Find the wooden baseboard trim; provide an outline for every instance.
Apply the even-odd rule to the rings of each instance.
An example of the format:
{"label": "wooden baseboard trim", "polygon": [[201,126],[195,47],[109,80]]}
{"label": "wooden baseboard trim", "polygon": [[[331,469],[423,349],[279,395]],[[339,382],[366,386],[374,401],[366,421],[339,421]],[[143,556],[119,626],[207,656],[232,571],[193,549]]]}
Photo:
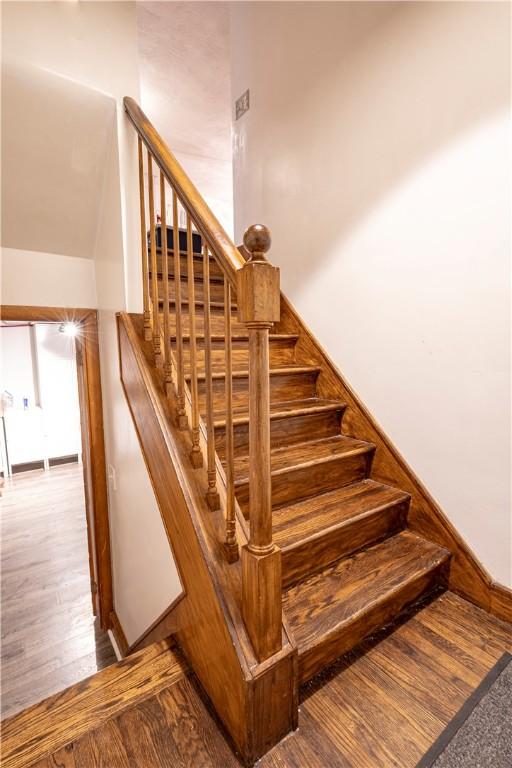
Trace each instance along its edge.
{"label": "wooden baseboard trim", "polygon": [[490,587],[490,613],[500,619],[509,623],[512,623],[512,589],[509,588],[496,582],[493,582]]}
{"label": "wooden baseboard trim", "polygon": [[57,466],[70,463],[78,463],[78,454],[72,454],[70,455],[66,455],[49,458],[48,462],[50,467]]}
{"label": "wooden baseboard trim", "polygon": [[123,657],[126,657],[129,652],[129,645],[123,629],[115,610],[110,611],[110,618],[111,630],[113,634],[119,650]]}
{"label": "wooden baseboard trim", "polygon": [[44,459],[28,462],[24,462],[16,464],[11,465],[12,474],[16,474],[24,472],[29,471],[44,469]]}

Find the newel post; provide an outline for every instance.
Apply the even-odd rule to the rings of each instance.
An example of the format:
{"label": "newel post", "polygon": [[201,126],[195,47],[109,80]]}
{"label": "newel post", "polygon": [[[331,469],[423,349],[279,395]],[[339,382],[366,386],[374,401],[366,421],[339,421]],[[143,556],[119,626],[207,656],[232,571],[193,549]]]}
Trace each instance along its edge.
{"label": "newel post", "polygon": [[272,519],[270,447],[269,338],[269,330],[280,317],[279,269],[267,262],[265,255],[272,241],[268,229],[261,225],[253,225],[244,234],[244,244],[251,257],[239,272],[237,297],[240,319],[248,329],[249,342],[249,514],[250,532],[249,543],[242,548],[242,608],[244,620],[257,657],[261,662],[282,648],[281,552],[272,542]]}

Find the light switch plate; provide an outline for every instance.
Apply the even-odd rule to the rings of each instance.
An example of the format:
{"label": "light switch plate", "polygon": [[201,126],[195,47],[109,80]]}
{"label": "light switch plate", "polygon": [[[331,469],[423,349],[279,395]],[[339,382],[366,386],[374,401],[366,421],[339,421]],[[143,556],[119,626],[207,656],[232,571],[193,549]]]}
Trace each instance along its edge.
{"label": "light switch plate", "polygon": [[249,88],[236,100],[235,109],[236,121],[244,114],[249,110],[250,103],[249,100]]}

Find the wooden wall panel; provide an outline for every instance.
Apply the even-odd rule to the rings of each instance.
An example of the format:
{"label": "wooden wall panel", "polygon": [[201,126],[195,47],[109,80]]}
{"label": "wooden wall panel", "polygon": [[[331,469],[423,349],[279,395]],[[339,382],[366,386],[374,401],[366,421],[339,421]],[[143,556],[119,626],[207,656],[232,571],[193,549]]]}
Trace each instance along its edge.
{"label": "wooden wall panel", "polygon": [[[283,630],[283,650],[263,665],[257,663],[240,615],[240,563],[228,564],[223,556],[222,541],[223,520],[222,511],[212,511],[205,502],[206,468],[193,470],[189,461],[190,437],[172,426],[173,415],[159,378],[162,374],[151,364],[151,346],[142,340],[142,318],[121,313],[118,317],[121,378],[165,528],[185,593],[173,613],[176,629],[175,636],[245,762],[252,762],[268,748],[268,731],[264,728],[254,729],[254,723],[264,719],[268,704],[263,695],[257,695],[265,678],[262,672],[272,665],[276,681],[275,694],[280,701],[292,701],[296,686],[291,659],[297,654]],[[274,713],[272,732],[279,738],[293,727],[293,707],[286,706]]]}

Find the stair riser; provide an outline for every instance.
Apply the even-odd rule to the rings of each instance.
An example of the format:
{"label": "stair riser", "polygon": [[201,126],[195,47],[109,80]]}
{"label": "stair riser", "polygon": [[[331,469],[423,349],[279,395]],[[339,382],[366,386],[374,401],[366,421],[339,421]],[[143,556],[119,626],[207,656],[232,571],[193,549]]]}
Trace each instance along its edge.
{"label": "stair riser", "polygon": [[[213,335],[225,335],[225,322],[223,313],[211,313],[210,320],[210,333]],[[247,334],[247,329],[244,324],[239,322],[236,314],[232,312],[231,319],[231,334]],[[205,326],[202,308],[197,308],[195,314],[195,328],[196,334],[204,334],[204,330]],[[182,334],[187,336],[190,332],[190,319],[187,307],[182,309]],[[170,314],[170,329],[171,335],[176,335],[176,317],[173,310]],[[163,322],[163,315],[161,312],[161,322]]]}
{"label": "stair riser", "polygon": [[[274,402],[297,399],[303,399],[316,396],[316,374],[308,372],[304,373],[276,374],[270,376],[270,399]],[[233,378],[233,408],[248,408],[249,403],[248,390],[248,377]],[[213,405],[214,411],[223,411],[225,407],[225,379],[213,379]],[[199,407],[202,412],[206,411],[205,384],[204,380],[198,382],[199,402]]]}
{"label": "stair riser", "polygon": [[[295,340],[287,340],[271,339],[269,343],[269,357],[271,367],[287,366],[294,363],[294,356]],[[248,369],[248,346],[246,340],[240,341],[232,340],[232,365],[234,369]],[[213,341],[212,346],[212,368],[214,372],[223,372],[225,368],[225,350],[223,341]],[[197,360],[198,372],[204,372],[205,364],[204,341],[200,339],[197,343]],[[185,373],[188,374],[190,370],[190,346],[188,340],[184,344],[184,359]]]}
{"label": "stair riser", "polygon": [[[302,499],[326,492],[347,484],[362,480],[369,476],[373,452],[369,451],[350,456],[342,455],[329,461],[320,463],[314,466],[293,468],[272,478],[272,502],[273,506],[293,503]],[[236,496],[244,515],[248,516],[249,496],[249,484],[246,480],[243,484],[236,484]]]}
{"label": "stair riser", "polygon": [[[224,288],[222,283],[212,281],[210,285],[210,301],[224,304]],[[195,301],[202,302],[204,299],[204,285],[202,281],[196,280],[194,286]],[[188,285],[188,280],[182,278],[181,283],[181,301],[184,302],[188,301],[189,292]],[[176,297],[176,285],[173,278],[168,280],[169,296],[170,301],[174,301]],[[159,277],[158,284],[158,295],[161,302],[164,294],[163,280]],[[235,299],[232,295],[232,304],[236,303]]]}
{"label": "stair riser", "polygon": [[326,530],[321,536],[307,539],[291,548],[282,548],[282,575],[284,588],[328,566],[343,557],[398,532],[405,527],[409,505],[409,499],[376,511],[361,518],[357,518],[335,529]]}
{"label": "stair riser", "polygon": [[[340,434],[343,409],[302,415],[292,415],[277,419],[271,419],[271,448],[277,448],[306,441],[313,435],[317,438],[329,437]],[[247,455],[249,450],[249,423],[234,425],[234,450],[235,456]],[[215,436],[217,452],[223,461],[225,457],[225,427],[216,428]]]}
{"label": "stair riser", "polygon": [[[210,279],[217,281],[222,281],[223,277],[222,270],[215,261],[210,260]],[[193,260],[195,278],[203,280],[203,259],[196,256]],[[180,257],[180,272],[183,278],[188,276],[188,265],[187,256],[182,254]],[[174,267],[174,256],[169,252],[168,261],[168,271],[169,277],[174,277],[175,272]],[[160,276],[162,273],[162,258],[160,254],[157,254],[157,271]],[[151,273],[151,260],[149,260],[149,269]]]}
{"label": "stair riser", "polygon": [[345,625],[341,631],[332,633],[324,638],[319,644],[312,647],[303,649],[299,654],[299,678],[301,683],[309,680],[338,658],[353,648],[366,637],[397,618],[404,609],[426,595],[440,585],[447,586],[449,563],[443,562],[417,578],[406,583],[389,596],[389,598],[355,619],[349,625]]}

